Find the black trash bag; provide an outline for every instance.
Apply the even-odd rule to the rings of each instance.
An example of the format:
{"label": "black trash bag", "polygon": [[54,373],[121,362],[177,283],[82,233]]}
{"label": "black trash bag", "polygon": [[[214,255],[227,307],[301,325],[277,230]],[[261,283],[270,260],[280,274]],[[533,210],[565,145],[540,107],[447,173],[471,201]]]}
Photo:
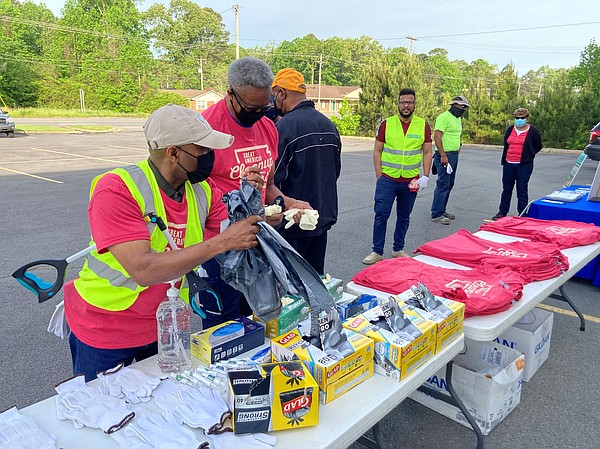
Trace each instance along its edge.
{"label": "black trash bag", "polygon": [[[287,275],[283,276],[291,285],[284,285],[289,293],[302,297],[310,305],[310,336],[319,336],[319,316],[322,311],[329,313],[336,306],[333,298],[317,272],[313,268],[275,229],[265,222],[257,223],[261,228],[259,235],[259,242],[263,239],[283,263],[287,270]],[[334,327],[326,332],[332,331],[341,332],[342,328],[341,323],[335,323]],[[270,251],[265,253],[267,257],[271,255]]]}
{"label": "black trash bag", "polygon": [[[221,277],[227,284],[243,293],[256,316],[263,321],[269,321],[276,318],[282,312],[281,297],[285,292],[277,281],[272,268],[260,247],[247,250],[239,251],[229,251],[215,257],[221,268]],[[264,214],[260,192],[244,180],[239,190],[233,191],[223,196],[223,201],[227,204],[230,222],[236,222],[255,214]]]}
{"label": "black trash bag", "polygon": [[[303,298],[309,304],[311,311],[310,337],[319,337],[319,313],[335,310],[335,302],[318,274],[289,244],[276,230],[265,222],[259,222],[260,231],[257,235],[259,246],[250,250],[228,252],[216,257],[221,267],[222,277],[228,284],[244,293],[252,309],[261,319],[266,320],[258,312],[268,316],[278,315],[282,309],[280,299],[286,292]],[[263,215],[264,211],[259,191],[243,180],[239,191],[234,191],[224,195],[224,201],[228,207],[230,221],[234,222],[255,214]],[[320,334],[325,341],[338,341],[335,337],[329,339],[329,332],[342,333],[341,320],[333,320],[331,328]]]}

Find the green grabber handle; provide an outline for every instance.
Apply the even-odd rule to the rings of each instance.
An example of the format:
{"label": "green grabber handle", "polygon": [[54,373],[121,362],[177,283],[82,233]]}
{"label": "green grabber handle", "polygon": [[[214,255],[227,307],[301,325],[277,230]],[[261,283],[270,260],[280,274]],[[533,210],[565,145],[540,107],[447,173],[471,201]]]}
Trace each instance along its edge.
{"label": "green grabber handle", "polygon": [[[199,303],[195,300],[200,291],[207,291],[215,297],[218,306],[222,311],[222,306],[219,297],[209,284],[193,270],[185,275],[188,283],[190,294],[190,305],[194,311],[203,318],[206,318],[206,314]],[[172,250],[177,250],[179,249],[163,220],[153,212],[151,212],[144,215],[144,220],[156,224],[165,236]]]}
{"label": "green grabber handle", "polygon": [[[34,292],[38,297],[38,302],[41,303],[52,298],[59,292],[63,285],[66,275],[66,269],[69,263],[87,255],[92,251],[96,249],[96,245],[94,244],[65,259],[47,259],[35,261],[27,264],[17,269],[12,275],[22,285],[26,288]],[[28,272],[29,269],[40,266],[49,266],[55,268],[57,272],[57,280],[52,284],[44,280],[32,273]]]}

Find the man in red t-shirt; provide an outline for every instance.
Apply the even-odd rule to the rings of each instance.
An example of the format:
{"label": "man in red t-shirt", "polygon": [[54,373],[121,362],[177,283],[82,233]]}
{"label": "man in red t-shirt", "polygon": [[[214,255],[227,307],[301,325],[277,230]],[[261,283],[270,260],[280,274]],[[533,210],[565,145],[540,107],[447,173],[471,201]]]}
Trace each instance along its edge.
{"label": "man in red t-shirt", "polygon": [[[88,257],[79,278],[65,286],[64,296],[65,316],[72,332],[69,339],[72,354],[74,374],[84,374],[87,382],[96,377],[96,372],[112,368],[121,363],[129,364],[157,353],[156,309],[166,295],[168,281],[181,277],[202,263],[222,252],[252,248],[257,245],[258,226],[253,225],[261,218],[253,216],[232,225],[208,241],[203,241],[205,225],[225,210],[221,193],[207,178],[210,173],[215,152],[230,146],[233,136],[214,131],[201,115],[189,109],[170,104],[155,111],[146,122],[144,129],[150,152],[148,159],[135,165],[103,174],[94,180],[88,212],[92,238],[97,247]],[[143,215],[151,210],[163,218],[180,251],[170,251],[164,238],[157,229],[150,229]]]}
{"label": "man in red t-shirt", "polygon": [[[270,100],[272,83],[274,76],[268,65],[262,60],[252,57],[243,57],[232,62],[228,69],[228,81],[230,86],[224,99],[204,111],[203,115],[214,129],[235,136],[235,142],[226,150],[215,153],[215,163],[210,177],[222,192],[226,193],[239,188],[241,179],[246,177],[248,181],[261,191],[263,202],[270,205],[279,195],[283,198],[286,209],[312,209],[309,203],[285,196],[274,183],[274,164],[278,154],[278,135],[274,124],[264,113],[272,107]],[[202,265],[209,275],[208,282],[217,290],[221,300],[219,305],[212,295],[205,293],[201,295],[207,318],[202,321],[205,328],[251,313],[250,309],[241,298],[241,294],[220,280],[220,268],[217,262],[213,260]],[[282,213],[265,219],[272,225],[279,224],[283,217]]]}

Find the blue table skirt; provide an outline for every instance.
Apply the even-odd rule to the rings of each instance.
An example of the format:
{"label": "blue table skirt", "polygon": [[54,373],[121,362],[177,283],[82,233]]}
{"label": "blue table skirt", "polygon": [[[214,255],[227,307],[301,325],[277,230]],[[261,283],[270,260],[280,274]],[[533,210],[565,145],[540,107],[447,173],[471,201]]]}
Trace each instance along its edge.
{"label": "blue table skirt", "polygon": [[[595,202],[587,201],[587,194],[575,202],[562,204],[546,202],[541,199],[534,202],[530,205],[527,216],[533,218],[549,220],[570,220],[594,224],[600,227],[600,202]],[[575,276],[592,281],[594,286],[600,287],[600,256],[598,256],[578,272]],[[567,190],[575,190],[579,188],[583,188],[586,186],[569,186]]]}

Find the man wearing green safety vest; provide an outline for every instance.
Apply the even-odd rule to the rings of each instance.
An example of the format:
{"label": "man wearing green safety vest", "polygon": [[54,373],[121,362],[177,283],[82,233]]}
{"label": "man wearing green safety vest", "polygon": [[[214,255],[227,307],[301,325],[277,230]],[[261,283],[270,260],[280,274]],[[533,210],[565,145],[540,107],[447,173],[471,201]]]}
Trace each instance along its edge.
{"label": "man wearing green safety vest", "polygon": [[[397,212],[392,257],[410,257],[404,250],[406,233],[409,227],[410,217],[418,191],[427,187],[431,167],[432,153],[431,128],[424,119],[413,115],[417,97],[413,89],[405,88],[400,91],[398,99],[398,114],[383,121],[379,128],[374,147],[373,158],[375,172],[377,180],[374,202],[373,248],[371,253],[362,260],[364,264],[370,265],[383,259],[387,223],[395,199]],[[420,169],[423,165],[423,177]]]}
{"label": "man wearing green safety vest", "polygon": [[[214,151],[229,147],[233,140],[233,136],[215,131],[200,114],[184,107],[169,104],[155,111],[144,124],[144,131],[150,154],[148,159],[135,165],[117,169],[99,176],[92,183],[88,213],[92,238],[97,247],[87,258],[79,278],[65,286],[64,295],[65,315],[71,331],[69,339],[72,356],[74,374],[84,374],[87,382],[96,377],[97,372],[112,368],[121,363],[129,364],[157,353],[157,334],[155,313],[160,302],[165,298],[169,280],[180,278],[205,261],[225,251],[246,249],[256,246],[258,227],[254,224],[261,218],[254,216],[233,224],[220,233],[216,217],[223,213],[222,194],[208,178],[214,161]],[[162,218],[180,251],[169,251],[167,239],[157,226],[144,220],[144,215],[151,211]]]}

